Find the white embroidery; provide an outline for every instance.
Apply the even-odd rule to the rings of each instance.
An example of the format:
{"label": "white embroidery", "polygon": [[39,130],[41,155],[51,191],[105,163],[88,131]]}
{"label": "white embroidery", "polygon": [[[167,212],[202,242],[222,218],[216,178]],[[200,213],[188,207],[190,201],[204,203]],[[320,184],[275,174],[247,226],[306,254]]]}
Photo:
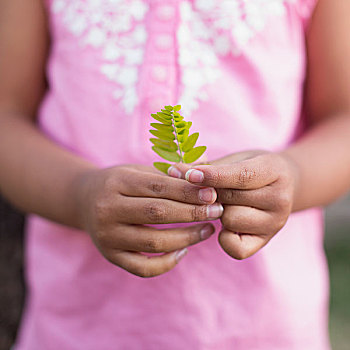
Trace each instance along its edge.
{"label": "white embroidery", "polygon": [[102,61],[100,70],[108,79],[114,83],[116,87],[113,93],[113,97],[120,100],[127,114],[132,113],[138,102],[136,87],[139,75],[139,66],[142,64],[147,36],[146,30],[143,21],[148,10],[148,5],[141,0],[53,0],[53,11],[60,14],[65,25],[72,34],[79,38],[82,45],[101,50],[102,54]]}
{"label": "white embroidery", "polygon": [[[238,56],[255,36],[264,29],[267,21],[277,16],[282,16],[285,12],[285,2],[293,0],[181,0],[180,5],[180,21],[177,33],[179,60],[181,68],[181,82],[183,89],[180,101],[186,114],[198,109],[200,101],[207,100],[208,96],[204,88],[214,83],[222,74],[218,58],[229,55]],[[132,113],[138,102],[136,87],[139,77],[139,68],[143,61],[145,47],[147,36],[144,21],[148,8],[146,0],[53,0],[53,11],[61,15],[63,22],[71,33],[79,38],[82,45],[91,47],[101,51],[102,60],[100,70],[116,86],[112,96],[119,100],[127,113]]]}
{"label": "white embroidery", "polygon": [[230,55],[238,56],[255,36],[265,28],[267,21],[274,17],[285,14],[285,2],[294,0],[193,0],[193,6],[188,2],[181,2],[180,11],[181,22],[177,34],[179,49],[179,63],[181,67],[181,81],[183,89],[180,101],[187,115],[199,107],[199,101],[208,99],[204,88],[211,84],[221,76],[219,57]]}

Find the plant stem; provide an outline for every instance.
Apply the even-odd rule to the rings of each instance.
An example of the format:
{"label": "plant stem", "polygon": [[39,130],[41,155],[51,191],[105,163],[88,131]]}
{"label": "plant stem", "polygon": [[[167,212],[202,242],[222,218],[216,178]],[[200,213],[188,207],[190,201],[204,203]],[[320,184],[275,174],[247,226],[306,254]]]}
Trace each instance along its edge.
{"label": "plant stem", "polygon": [[182,152],[180,147],[180,143],[178,139],[178,135],[176,129],[174,117],[173,112],[171,112],[172,114],[172,123],[174,130],[177,143],[180,154],[181,162],[179,163],[183,163],[183,157]]}

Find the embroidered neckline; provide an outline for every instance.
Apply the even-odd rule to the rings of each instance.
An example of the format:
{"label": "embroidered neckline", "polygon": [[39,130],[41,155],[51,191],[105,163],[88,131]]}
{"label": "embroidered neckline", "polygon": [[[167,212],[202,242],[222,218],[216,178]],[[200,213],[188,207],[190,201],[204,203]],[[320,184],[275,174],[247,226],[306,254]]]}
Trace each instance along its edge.
{"label": "embroidered neckline", "polygon": [[183,106],[184,111],[187,115],[199,108],[200,102],[209,99],[205,88],[214,83],[222,74],[219,63],[219,59],[228,55],[239,56],[245,48],[257,34],[263,31],[266,26],[267,21],[274,17],[281,17],[286,13],[285,3],[291,0],[194,0],[193,4],[186,2],[180,3],[180,23],[177,34],[177,38],[179,46],[179,64],[181,68],[181,76],[182,92],[179,103]]}
{"label": "embroidered neckline", "polygon": [[[188,115],[199,108],[200,102],[208,99],[206,88],[214,83],[222,74],[220,67],[220,58],[230,55],[238,56],[257,34],[263,31],[268,21],[275,17],[284,15],[286,10],[285,3],[293,0],[196,0],[188,1],[184,0],[179,3],[180,21],[177,32],[178,52],[178,62],[180,67],[181,91],[180,102],[183,106],[184,112]],[[143,62],[147,38],[147,34],[144,20],[149,8],[147,0],[53,0],[52,5],[54,13],[60,14],[63,23],[70,33],[79,39],[79,43],[84,47],[89,47],[99,51],[101,56],[99,69],[104,76],[114,84],[113,97],[120,102],[127,114],[132,114],[139,101],[137,87],[139,76],[139,69]]]}
{"label": "embroidered neckline", "polygon": [[81,45],[101,51],[101,64],[99,68],[102,74],[115,85],[113,93],[113,97],[120,101],[126,113],[131,114],[138,103],[138,96],[136,88],[139,76],[139,68],[142,63],[147,39],[147,35],[144,23],[144,19],[149,8],[145,1],[139,0],[106,0],[102,1],[98,0],[53,0],[53,12],[61,15],[63,23],[66,27],[74,36],[78,38]]}

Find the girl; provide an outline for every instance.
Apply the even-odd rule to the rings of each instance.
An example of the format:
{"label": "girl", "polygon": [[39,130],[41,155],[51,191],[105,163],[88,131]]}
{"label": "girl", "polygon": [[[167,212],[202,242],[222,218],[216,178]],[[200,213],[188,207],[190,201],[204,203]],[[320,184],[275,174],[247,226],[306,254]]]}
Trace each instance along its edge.
{"label": "girl", "polygon": [[[327,331],[328,285],[326,263],[322,248],[322,213],[318,208],[346,192],[350,186],[350,45],[348,40],[350,3],[346,0],[224,0],[0,0],[0,163],[0,191],[15,205],[28,213],[26,249],[27,302],[15,350],[61,349],[254,349],[329,350]],[[210,165],[171,168],[167,177],[149,167],[154,158],[148,142],[149,115],[165,105],[179,103],[201,137],[201,143],[207,145]],[[192,223],[188,225],[149,226],[149,224]],[[213,236],[215,226],[209,221],[216,220],[218,242]]]}

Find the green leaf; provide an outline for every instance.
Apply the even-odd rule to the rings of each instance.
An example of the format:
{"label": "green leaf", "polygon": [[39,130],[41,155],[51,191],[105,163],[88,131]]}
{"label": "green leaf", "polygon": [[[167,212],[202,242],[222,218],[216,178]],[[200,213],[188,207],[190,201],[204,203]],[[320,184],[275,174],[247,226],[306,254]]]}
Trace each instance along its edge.
{"label": "green leaf", "polygon": [[183,133],[180,135],[178,135],[178,141],[181,143],[185,142],[187,139],[189,132],[189,131],[185,129]]}
{"label": "green leaf", "polygon": [[182,117],[179,113],[175,111],[174,113],[173,113],[175,117]]}
{"label": "green leaf", "polygon": [[192,163],[199,159],[205,151],[206,150],[206,146],[199,146],[194,148],[188,152],[185,153],[183,157],[185,163]]}
{"label": "green leaf", "polygon": [[177,128],[182,128],[186,126],[186,123],[182,121],[180,122],[175,122],[176,129]]}
{"label": "green leaf", "polygon": [[175,107],[173,108],[175,112],[179,111],[181,109],[181,105],[175,105],[177,106],[173,106]]}
{"label": "green leaf", "polygon": [[175,140],[175,137],[173,133],[163,131],[155,130],[150,130],[150,133],[155,136],[162,140],[166,140],[170,141]]}
{"label": "green leaf", "polygon": [[161,117],[156,114],[151,114],[152,117],[156,120],[166,125],[172,125],[172,121],[170,120],[165,119]]}
{"label": "green leaf", "polygon": [[153,164],[155,168],[164,173],[167,174],[167,172],[169,168],[172,165],[167,163],[161,162],[154,162]]}
{"label": "green leaf", "polygon": [[157,112],[157,115],[167,120],[173,119],[172,118],[172,116],[161,112]]}
{"label": "green leaf", "polygon": [[177,133],[178,135],[182,135],[186,130],[188,130],[186,127],[185,128],[177,129]]}
{"label": "green leaf", "polygon": [[152,150],[155,152],[161,157],[169,161],[174,162],[180,162],[181,158],[180,155],[176,152],[174,152],[166,151],[158,147],[154,146],[153,145]]}
{"label": "green leaf", "polygon": [[178,149],[178,147],[176,143],[172,141],[168,141],[152,138],[149,140],[156,146],[165,150],[172,151],[177,151]]}
{"label": "green leaf", "polygon": [[192,125],[192,122],[187,122],[187,126],[189,130],[190,129]]}
{"label": "green leaf", "polygon": [[183,144],[182,147],[182,151],[187,152],[189,152],[195,145],[198,139],[199,135],[198,131],[197,133],[191,134],[188,138]]}
{"label": "green leaf", "polygon": [[165,109],[161,109],[161,112],[168,115],[168,116],[172,116],[172,112],[169,111]]}
{"label": "green leaf", "polygon": [[159,130],[162,131],[168,131],[172,132],[173,131],[173,127],[172,126],[168,126],[163,124],[155,123],[151,123],[150,125],[154,128]]}
{"label": "green leaf", "polygon": [[173,110],[173,106],[169,105],[167,106],[164,107],[164,108],[169,111],[172,111]]}

